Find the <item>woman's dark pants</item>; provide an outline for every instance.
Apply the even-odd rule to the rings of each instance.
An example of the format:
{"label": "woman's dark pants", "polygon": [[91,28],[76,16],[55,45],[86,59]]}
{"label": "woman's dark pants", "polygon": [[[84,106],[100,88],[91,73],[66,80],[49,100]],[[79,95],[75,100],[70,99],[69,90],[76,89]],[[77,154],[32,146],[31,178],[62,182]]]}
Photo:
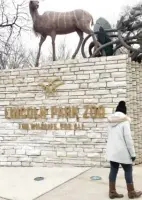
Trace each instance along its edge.
{"label": "woman's dark pants", "polygon": [[109,181],[112,182],[116,182],[116,180],[119,168],[119,165],[121,165],[124,171],[125,175],[125,179],[127,184],[131,184],[133,183],[132,170],[132,164],[121,164],[114,162],[111,161],[110,163],[111,169],[110,167]]}

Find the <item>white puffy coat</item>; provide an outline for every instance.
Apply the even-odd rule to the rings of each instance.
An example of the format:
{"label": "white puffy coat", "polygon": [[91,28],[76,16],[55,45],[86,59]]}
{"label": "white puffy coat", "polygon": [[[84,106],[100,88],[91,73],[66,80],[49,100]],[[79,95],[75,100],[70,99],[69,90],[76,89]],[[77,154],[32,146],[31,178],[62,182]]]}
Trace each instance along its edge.
{"label": "white puffy coat", "polygon": [[124,114],[120,112],[116,112],[108,118],[109,123],[108,132],[107,151],[107,160],[124,164],[132,164],[132,160],[131,157],[135,157],[135,151],[133,141],[131,134],[130,125],[130,118],[129,118]]}

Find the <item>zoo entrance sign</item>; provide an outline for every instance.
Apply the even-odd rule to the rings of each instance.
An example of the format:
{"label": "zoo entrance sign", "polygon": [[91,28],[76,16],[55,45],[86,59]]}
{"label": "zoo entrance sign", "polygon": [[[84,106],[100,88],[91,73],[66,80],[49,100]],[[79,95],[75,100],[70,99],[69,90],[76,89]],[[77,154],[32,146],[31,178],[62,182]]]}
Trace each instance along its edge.
{"label": "zoo entrance sign", "polygon": [[[48,108],[43,106],[38,108],[34,107],[9,107],[5,108],[5,119],[10,120],[17,120],[15,119],[22,120],[28,119],[35,120],[46,120],[47,122],[22,123],[19,123],[19,129],[30,130],[81,130],[84,128],[84,124],[78,123],[80,117],[81,118],[85,119],[92,118],[92,119],[99,118],[104,118],[105,116],[105,109],[101,104],[100,106],[94,105],[84,105],[83,112],[83,114],[79,113],[79,107],[75,106],[71,106],[61,107],[53,106]],[[76,118],[77,123],[48,123],[48,119],[72,119],[72,118]],[[47,117],[48,114],[48,118]]]}

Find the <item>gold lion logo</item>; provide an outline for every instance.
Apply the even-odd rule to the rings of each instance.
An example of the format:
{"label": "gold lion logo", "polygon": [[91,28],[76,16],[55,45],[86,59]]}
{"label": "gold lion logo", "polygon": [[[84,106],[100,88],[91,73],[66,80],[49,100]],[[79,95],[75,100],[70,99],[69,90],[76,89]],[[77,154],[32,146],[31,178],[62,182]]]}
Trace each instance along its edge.
{"label": "gold lion logo", "polygon": [[53,94],[53,93],[57,92],[57,88],[62,85],[64,85],[64,84],[63,80],[62,82],[60,78],[56,78],[53,80],[46,79],[44,82],[47,82],[49,84],[40,83],[39,86],[41,86],[44,91],[49,94]]}

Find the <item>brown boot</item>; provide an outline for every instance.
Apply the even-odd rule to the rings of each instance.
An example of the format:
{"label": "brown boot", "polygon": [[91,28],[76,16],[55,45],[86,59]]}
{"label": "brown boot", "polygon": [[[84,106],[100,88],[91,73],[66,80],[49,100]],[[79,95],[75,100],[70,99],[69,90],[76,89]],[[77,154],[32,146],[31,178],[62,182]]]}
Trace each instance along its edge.
{"label": "brown boot", "polygon": [[133,184],[127,184],[128,196],[131,200],[132,199],[138,198],[142,195],[142,191],[138,191],[138,192],[135,191],[134,186]]}
{"label": "brown boot", "polygon": [[121,194],[119,194],[116,192],[115,183],[116,182],[110,182],[109,185],[109,198],[112,199],[118,198],[122,198],[125,197]]}

